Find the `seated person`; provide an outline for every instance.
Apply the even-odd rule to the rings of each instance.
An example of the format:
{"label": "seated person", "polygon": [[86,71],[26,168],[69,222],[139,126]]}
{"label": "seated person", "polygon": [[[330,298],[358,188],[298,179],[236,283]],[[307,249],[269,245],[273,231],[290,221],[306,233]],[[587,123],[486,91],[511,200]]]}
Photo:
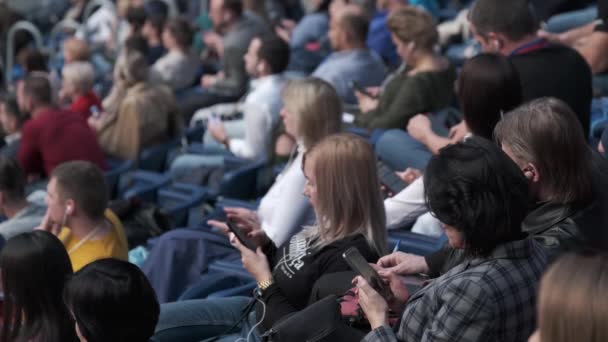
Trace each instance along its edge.
{"label": "seated person", "polygon": [[[251,300],[242,297],[184,301],[161,305],[161,314],[154,337],[155,341],[172,341],[172,333],[187,334],[193,340],[201,340],[215,335],[234,325],[232,332],[222,339],[247,338],[249,333],[254,334],[254,339],[259,340],[259,336],[289,314],[306,308],[314,285],[323,275],[351,270],[341,256],[349,247],[356,247],[368,262],[372,262],[386,251],[386,231],[373,150],[367,141],[347,133],[327,136],[304,154],[303,171],[307,180],[303,193],[309,198],[317,216],[317,224],[292,237],[282,248],[272,243],[259,227],[252,230],[244,230],[257,247],[256,251],[249,250],[230,232],[230,242],[240,251],[244,266],[255,279],[261,292],[260,303],[256,303],[256,312],[248,315],[241,321],[232,313],[241,312]],[[228,234],[228,227],[220,222],[212,222]],[[352,175],[347,182],[343,176],[347,171]]]}
{"label": "seated person", "polygon": [[[283,106],[281,116],[287,134],[293,137],[297,142],[283,171],[279,174],[269,190],[261,199],[256,211],[243,208],[228,207],[223,209],[227,216],[260,228],[276,246],[282,246],[303,228],[311,223],[313,216],[309,201],[302,193],[306,182],[302,169],[303,154],[316,142],[331,134],[338,133],[342,125],[342,109],[341,102],[334,89],[327,82],[314,78],[290,81],[282,91]],[[152,283],[161,302],[175,300],[188,285],[199,278],[203,270],[197,267],[206,267],[206,262],[201,263],[195,262],[189,254],[173,253],[186,245],[192,253],[194,242],[204,240],[198,232],[184,234],[182,229],[163,234],[153,249],[142,268]],[[203,241],[200,252],[194,254],[200,260],[208,261],[210,257]],[[184,273],[184,267],[190,271]]]}
{"label": "seated person", "polygon": [[367,40],[367,46],[381,56],[385,63],[391,70],[398,67],[401,63],[401,59],[398,54],[395,46],[392,41],[390,32],[386,24],[389,14],[407,5],[406,1],[398,0],[376,0],[376,12],[371,20]]}
{"label": "seated person", "polygon": [[74,62],[88,62],[90,57],[90,53],[89,48],[85,40],[80,39],[76,38],[69,38],[64,41],[63,46],[63,54],[64,64],[68,64]]}
{"label": "seated person", "polygon": [[114,259],[103,259],[92,262],[73,275],[66,283],[63,295],[65,302],[75,321],[75,332],[82,341],[147,342],[152,335],[158,319],[160,308],[154,292],[145,276],[138,267],[128,262]]}
{"label": "seated person", "polygon": [[386,69],[381,59],[377,54],[366,47],[366,40],[368,29],[368,22],[362,15],[349,11],[343,11],[330,18],[329,39],[334,52],[327,57],[311,75],[325,80],[333,86],[345,104],[357,104],[351,82],[356,82],[364,87],[375,87],[380,86],[386,75]]}
{"label": "seated person", "polygon": [[23,125],[21,141],[17,156],[19,163],[29,180],[32,180],[49,176],[57,165],[71,160],[84,160],[92,162],[100,168],[105,169],[105,157],[94,134],[80,115],[72,112],[58,109],[54,106],[51,95],[51,86],[47,77],[40,75],[31,75],[24,81],[23,98],[20,102],[22,112],[28,113],[32,117]]}
{"label": "seated person", "polygon": [[376,151],[381,159],[397,170],[403,170],[409,167],[423,170],[430,157],[447,144],[459,142],[466,135],[472,133],[492,140],[494,127],[504,114],[522,103],[522,91],[517,71],[509,60],[505,57],[492,54],[481,54],[468,60],[464,65],[455,86],[460,110],[463,114],[463,120],[448,131],[446,119],[449,114],[445,111],[431,114],[418,114],[409,121],[407,128],[407,133],[402,130],[389,130],[380,137],[376,144]]}
{"label": "seated person", "polygon": [[125,49],[117,62],[115,76],[115,88],[124,89],[122,93],[112,99],[109,107],[104,103],[105,108],[115,108],[116,112],[109,111],[98,118],[89,117],[89,124],[97,133],[100,144],[105,152],[113,156],[123,159],[136,159],[142,149],[169,141],[178,135],[181,130],[181,118],[178,112],[174,96],[166,86],[156,84],[149,80],[149,70],[145,58],[141,53]]}
{"label": "seated person", "polygon": [[171,89],[175,91],[191,87],[195,81],[200,63],[197,56],[191,52],[190,47],[192,45],[193,33],[189,23],[183,19],[177,18],[168,21],[164,28],[162,35],[162,45],[168,50],[167,54],[156,61],[152,67],[155,76],[160,76],[160,79],[168,85]]}
{"label": "seated person", "polygon": [[[436,125],[431,121],[438,121],[434,116],[417,115],[411,119],[407,129],[411,135],[401,130],[389,130],[380,137],[376,145],[376,152],[381,159],[398,171],[407,168],[423,170],[431,156],[447,145],[460,142],[467,134],[492,139],[495,126],[500,121],[503,114],[513,109],[521,103],[521,86],[516,70],[506,57],[493,54],[480,54],[465,63],[456,83],[458,101],[464,114],[463,121],[451,129],[449,137],[443,137],[433,131]],[[423,180],[404,177],[409,186],[394,196],[385,200],[388,228],[399,228],[414,222],[418,217],[428,211],[425,204]],[[442,233],[440,229],[434,230],[424,218],[413,226],[412,231],[425,234]]]}
{"label": "seated person", "polygon": [[25,195],[25,176],[15,160],[0,155],[0,215],[5,216],[7,219],[0,224],[0,235],[6,240],[21,233],[32,231],[34,227],[39,226],[46,212],[46,206],[33,200],[28,200]]}
{"label": "seated person", "polygon": [[308,3],[310,10],[297,23],[288,19],[284,19],[278,22],[274,27],[275,32],[285,41],[289,43],[291,52],[291,57],[288,69],[306,74],[311,73],[329,53],[330,48],[327,39],[327,35],[329,28],[329,16],[328,11],[331,0],[316,1],[318,2]]}
{"label": "seated person", "polygon": [[90,63],[86,62],[72,62],[64,66],[62,71],[63,85],[60,94],[60,98],[67,99],[70,104],[67,109],[82,116],[86,120],[92,115],[97,115],[103,111],[101,100],[93,90],[95,75],[94,69]]}
{"label": "seated person", "polygon": [[4,137],[5,145],[0,150],[1,155],[11,158],[16,158],[20,143],[22,126],[27,119],[25,115],[22,115],[18,105],[16,97],[12,95],[7,95],[6,97],[0,100],[0,123],[5,136]]}
{"label": "seated person", "polygon": [[168,7],[166,3],[160,0],[152,0],[145,3],[146,19],[142,29],[142,34],[147,41],[149,49],[147,55],[147,60],[150,65],[154,64],[159,59],[165,54],[166,50],[162,41],[162,36],[168,16]]}
{"label": "seated person", "polygon": [[498,53],[508,57],[518,71],[522,87],[523,101],[526,102],[543,97],[554,97],[566,102],[576,114],[583,128],[585,137],[589,136],[592,93],[592,76],[590,68],[581,55],[573,49],[563,45],[550,43],[538,35],[539,23],[528,0],[475,0],[468,15],[470,29],[475,39],[480,45],[483,52]]}
{"label": "seated person", "polygon": [[608,256],[604,253],[581,253],[577,254],[571,253],[560,258],[549,268],[542,278],[539,291],[538,306],[537,329],[528,342],[558,342],[579,341],[600,342],[608,339],[608,328],[605,323],[608,317],[603,305],[607,299],[608,287],[608,270],[606,266],[608,262]]}
{"label": "seated person", "polygon": [[108,209],[108,193],[103,174],[95,165],[84,161],[75,161],[62,164],[54,170],[47,188],[47,201],[48,209],[43,221],[39,228],[53,233],[59,237],[68,252],[74,271],[78,271],[86,265],[96,260],[110,257],[127,260],[128,247],[123,227],[117,216]]}
{"label": "seated person", "polygon": [[[204,136],[205,150],[210,154],[219,154],[230,153],[237,157],[249,160],[256,160],[267,156],[270,146],[273,128],[277,125],[280,118],[279,113],[282,106],[281,92],[286,81],[282,74],[286,67],[289,60],[289,48],[286,43],[276,36],[271,35],[253,38],[245,58],[245,63],[248,74],[252,77],[251,89],[245,98],[244,102],[232,104],[221,104],[200,110],[195,114],[191,121],[194,126],[201,121],[207,122],[207,129]],[[197,167],[205,165],[223,165],[222,160],[215,158],[211,164],[205,155],[185,155],[177,158],[172,166],[172,171],[180,173],[180,164],[193,166],[197,159],[201,162]],[[221,117],[230,117],[242,110],[243,118],[220,122]]]}
{"label": "seated person", "polygon": [[575,49],[580,53],[590,66],[593,73],[596,74],[608,72],[608,61],[605,57],[608,52],[608,1],[602,0],[597,0],[598,15],[597,20],[583,26],[558,34],[554,34],[543,31],[539,32],[539,35],[553,41],[567,45]]}
{"label": "seated person", "polygon": [[74,324],[69,311],[64,304],[62,294],[66,280],[72,273],[72,265],[64,247],[58,239],[50,233],[41,230],[17,235],[6,242],[0,254],[1,283],[3,295],[2,302],[2,326],[0,333],[4,341],[38,341],[43,336],[45,340],[52,341],[76,342],[78,339],[74,330]]}
{"label": "seated person", "polygon": [[432,17],[428,14],[418,9],[411,7],[405,7],[393,12],[388,18],[387,23],[398,52],[404,63],[404,67],[399,68],[386,84],[381,92],[377,87],[368,90],[378,99],[355,91],[361,112],[355,119],[355,124],[368,129],[385,129],[396,128],[405,129],[410,118],[419,113],[434,112],[449,106],[453,97],[453,85],[456,75],[454,70],[446,59],[433,51],[438,39],[438,33]]}
{"label": "seated person", "polygon": [[180,110],[186,119],[191,117],[196,110],[219,103],[234,102],[244,95],[247,89],[247,76],[243,58],[252,39],[261,34],[267,32],[267,28],[262,20],[255,15],[243,10],[243,0],[210,0],[209,5],[209,15],[213,25],[213,31],[203,32],[203,39],[206,46],[206,64],[214,65],[219,69],[217,73],[203,75],[200,80],[200,88],[196,88],[180,99]]}
{"label": "seated person", "polygon": [[[359,302],[370,323],[372,330],[363,341],[428,341],[432,340],[489,341],[523,341],[534,329],[536,289],[546,263],[546,256],[542,246],[522,233],[522,222],[528,210],[529,190],[527,180],[514,162],[493,142],[473,136],[463,142],[443,148],[429,163],[426,170],[424,184],[429,208],[443,224],[450,246],[466,255],[466,259],[458,263],[448,272],[411,295],[395,274],[380,268],[379,274],[388,280],[393,298],[383,298],[361,275],[355,278]],[[393,330],[388,324],[388,308],[402,316],[397,330]]]}
{"label": "seated person", "polygon": [[[550,261],[567,251],[589,248],[608,251],[608,233],[602,228],[608,224],[608,216],[605,209],[607,200],[602,189],[606,188],[608,169],[607,162],[589,149],[575,115],[565,103],[553,98],[543,98],[525,104],[506,114],[495,129],[495,135],[503,150],[517,163],[530,184],[534,204],[522,224],[523,231],[537,241],[545,248]],[[457,251],[448,247],[425,257],[403,254],[399,258],[404,266],[399,273],[425,273],[435,277],[446,272],[464,257]]]}

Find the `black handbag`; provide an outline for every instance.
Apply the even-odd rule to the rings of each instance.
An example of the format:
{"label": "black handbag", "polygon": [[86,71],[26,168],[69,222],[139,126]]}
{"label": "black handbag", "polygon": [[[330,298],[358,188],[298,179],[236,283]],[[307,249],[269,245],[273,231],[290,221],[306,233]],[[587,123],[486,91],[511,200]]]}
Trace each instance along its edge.
{"label": "black handbag", "polygon": [[269,330],[262,335],[262,341],[267,342],[315,342],[322,341],[333,333],[342,325],[340,307],[336,295],[330,295],[308,306],[304,309],[288,316],[279,321]]}

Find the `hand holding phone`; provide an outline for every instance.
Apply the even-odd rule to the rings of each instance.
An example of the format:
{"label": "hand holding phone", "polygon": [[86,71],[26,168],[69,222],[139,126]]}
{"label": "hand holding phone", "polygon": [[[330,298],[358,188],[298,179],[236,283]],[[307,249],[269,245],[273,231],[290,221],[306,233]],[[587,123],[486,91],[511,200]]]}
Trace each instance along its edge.
{"label": "hand holding phone", "polygon": [[374,270],[360,253],[356,247],[351,247],[343,253],[343,257],[347,263],[352,269],[363,277],[380,295],[386,299],[392,298],[392,293],[390,289],[382,280],[378,273]]}
{"label": "hand holding phone", "polygon": [[235,223],[230,220],[226,220],[226,224],[230,230],[234,234],[241,244],[245,246],[249,249],[255,252],[257,248],[257,246],[237,227]]}
{"label": "hand holding phone", "polygon": [[377,163],[378,176],[382,185],[383,185],[394,195],[400,192],[407,187],[407,183],[406,183],[390,168],[380,160],[378,160]]}
{"label": "hand holding phone", "polygon": [[373,99],[377,99],[379,97],[376,95],[371,93],[357,81],[350,81],[348,84],[350,88],[359,92],[364,95]]}

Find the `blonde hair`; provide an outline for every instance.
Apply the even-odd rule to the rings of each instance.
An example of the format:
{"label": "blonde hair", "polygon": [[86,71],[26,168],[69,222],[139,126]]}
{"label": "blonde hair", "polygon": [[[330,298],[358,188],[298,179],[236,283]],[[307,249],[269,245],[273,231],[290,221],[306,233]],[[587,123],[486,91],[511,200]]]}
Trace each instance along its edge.
{"label": "blonde hair", "polygon": [[400,40],[405,43],[414,42],[416,47],[419,48],[432,51],[438,42],[439,36],[433,17],[426,12],[410,6],[399,9],[390,14],[387,20],[387,26],[391,32]]}
{"label": "blonde hair", "polygon": [[296,117],[297,134],[296,139],[302,139],[305,148],[309,148],[314,143],[320,140],[326,136],[340,131],[342,123],[342,103],[334,88],[328,83],[320,79],[311,77],[303,79],[290,81],[283,90],[282,95],[284,105],[289,112]]}
{"label": "blonde hair", "polygon": [[310,232],[318,237],[316,247],[322,247],[351,235],[361,234],[365,237],[369,245],[381,256],[386,253],[386,217],[376,166],[376,159],[371,145],[363,139],[351,134],[334,134],[325,138],[315,145],[304,155],[303,168],[307,163],[311,163],[316,181],[317,193],[317,227]]}
{"label": "blonde hair", "polygon": [[593,255],[573,254],[567,254],[553,264],[542,278],[538,303],[538,324],[540,335],[540,340],[544,342],[569,342],[573,341],[600,342],[608,341],[608,305],[608,256],[604,254]]}
{"label": "blonde hair", "polygon": [[88,61],[90,55],[89,48],[87,44],[84,40],[76,38],[71,38],[66,40],[63,45],[64,55],[67,54],[71,55],[73,61]]}
{"label": "blonde hair", "polygon": [[92,89],[94,84],[95,74],[93,67],[90,63],[86,62],[72,62],[64,66],[62,70],[63,81],[72,84],[76,88],[78,92],[82,93],[86,93]]}

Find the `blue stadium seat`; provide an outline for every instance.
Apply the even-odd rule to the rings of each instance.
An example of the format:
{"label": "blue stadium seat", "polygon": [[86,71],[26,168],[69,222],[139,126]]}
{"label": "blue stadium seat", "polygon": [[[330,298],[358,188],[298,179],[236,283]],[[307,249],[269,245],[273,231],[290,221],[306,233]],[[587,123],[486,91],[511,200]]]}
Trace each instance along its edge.
{"label": "blue stadium seat", "polygon": [[444,234],[440,237],[432,237],[425,235],[419,234],[404,230],[399,230],[395,231],[389,231],[388,238],[388,243],[389,251],[392,251],[399,241],[399,246],[398,250],[404,252],[424,256],[428,255],[442,248],[447,240],[447,236]]}
{"label": "blue stadium seat", "polygon": [[[253,162],[248,162],[244,165],[242,161],[237,161],[238,157],[233,159],[229,157],[230,158],[226,158],[226,166],[229,171],[225,171],[219,190],[217,194],[212,194],[212,197],[220,196],[225,197],[239,199],[249,199],[257,197],[257,188],[258,174],[262,168],[267,165],[267,161],[263,159]],[[242,166],[236,166],[240,164]]]}
{"label": "blue stadium seat", "polygon": [[187,128],[184,133],[184,136],[189,144],[197,143],[201,143],[205,132],[205,126],[201,124],[200,124],[195,125],[195,126]]}
{"label": "blue stadium seat", "polygon": [[118,197],[124,199],[136,197],[144,201],[152,203],[156,203],[158,189],[170,183],[171,177],[167,174],[162,174],[141,170],[134,170],[136,171],[129,172],[120,176],[118,184]]}
{"label": "blue stadium seat", "polygon": [[109,168],[104,174],[109,193],[111,198],[115,198],[115,197],[120,176],[134,168],[135,163],[131,160],[121,160],[109,157],[105,159],[109,167]]}
{"label": "blue stadium seat", "polygon": [[179,139],[176,139],[166,143],[153,146],[142,150],[139,155],[138,162],[138,168],[144,170],[159,172],[164,171],[165,163],[167,156],[169,151],[179,146]]}
{"label": "blue stadium seat", "polygon": [[183,226],[188,220],[188,213],[190,209],[199,205],[207,196],[207,189],[205,188],[189,184],[181,183],[173,183],[158,190],[157,200],[157,204],[167,212],[174,227]]}

